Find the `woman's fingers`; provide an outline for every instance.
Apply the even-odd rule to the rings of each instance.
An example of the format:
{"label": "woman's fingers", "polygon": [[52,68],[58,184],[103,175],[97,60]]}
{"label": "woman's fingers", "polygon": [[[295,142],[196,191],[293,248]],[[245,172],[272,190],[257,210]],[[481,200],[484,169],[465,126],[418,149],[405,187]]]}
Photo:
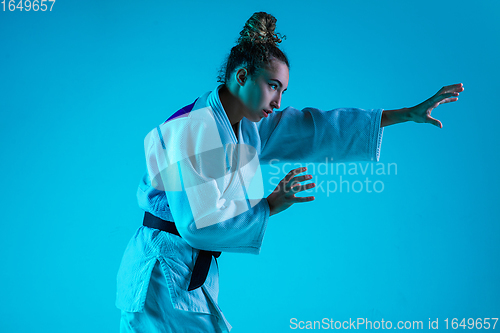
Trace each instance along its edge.
{"label": "woman's fingers", "polygon": [[293,199],[295,203],[308,202],[315,200],[315,197],[314,196],[311,196],[307,197],[293,197]]}
{"label": "woman's fingers", "polygon": [[460,95],[456,92],[452,93],[446,93],[438,94],[430,98],[430,99],[426,101],[427,105],[426,108],[428,113],[433,109],[440,105],[445,103],[454,102],[458,100],[458,95]]}
{"label": "woman's fingers", "polygon": [[463,84],[461,83],[451,85],[442,87],[437,93],[423,102],[412,108],[410,108],[409,117],[412,120],[418,123],[429,123],[442,129],[442,123],[438,120],[430,116],[432,111],[432,110],[442,104],[453,102],[457,101],[460,92],[464,91]]}
{"label": "woman's fingers", "polygon": [[305,167],[298,167],[300,168],[293,169],[285,176],[284,180],[288,182],[291,179],[296,175],[306,171],[308,169]]}
{"label": "woman's fingers", "polygon": [[447,103],[452,102],[454,102],[458,100],[458,98],[447,98],[443,100],[438,103],[438,105]]}
{"label": "woman's fingers", "polygon": [[294,195],[300,192],[309,190],[316,186],[316,184],[314,183],[310,183],[308,184],[302,185],[296,184],[291,187],[289,191],[287,191],[286,195],[285,195],[287,199],[292,199],[301,198]]}
{"label": "woman's fingers", "polygon": [[458,95],[460,95],[456,92],[452,93],[445,93],[438,95],[434,96],[433,101],[432,99],[433,104],[437,103],[438,105],[441,104],[441,101],[446,99],[453,98],[458,98]]}
{"label": "woman's fingers", "polygon": [[438,120],[430,116],[429,115],[426,122],[436,126],[440,128],[442,128],[442,123]]}
{"label": "woman's fingers", "polygon": [[291,178],[291,182],[295,183],[299,182],[303,182],[303,181],[312,179],[312,175],[303,175],[301,176],[297,176],[292,179]]}
{"label": "woman's fingers", "polygon": [[300,182],[302,182],[306,180],[312,179],[312,175],[309,175],[295,176],[307,170],[307,168],[305,167],[301,167],[294,169],[290,170],[284,178],[283,178],[275,189],[274,192],[279,192],[281,191],[286,193],[290,192],[291,188],[296,184]]}
{"label": "woman's fingers", "polygon": [[312,179],[312,175],[306,175],[296,176],[308,169],[304,167],[299,167],[288,172],[288,173],[280,182],[273,192],[266,198],[268,202],[270,210],[270,216],[278,213],[290,207],[295,203],[313,201],[315,196],[303,197],[296,197],[295,194],[315,187],[314,183],[302,185],[299,183]]}
{"label": "woman's fingers", "polygon": [[[300,176],[297,176],[292,179],[288,182],[288,186],[284,189],[287,195],[287,197],[294,194],[295,193],[305,190],[305,186],[309,186],[314,183],[312,183],[305,185],[299,185],[300,182],[303,182],[312,179],[312,175],[304,175]],[[315,186],[310,186],[312,187],[316,186],[314,185]]]}
{"label": "woman's fingers", "polygon": [[449,85],[450,86],[445,86],[437,93],[440,94],[457,92],[461,92],[464,90],[462,82],[457,84]]}
{"label": "woman's fingers", "polygon": [[292,197],[293,196],[297,193],[300,192],[310,189],[314,187],[315,187],[315,183],[310,183],[303,185],[299,185],[297,184],[291,187],[290,191],[287,194]]}

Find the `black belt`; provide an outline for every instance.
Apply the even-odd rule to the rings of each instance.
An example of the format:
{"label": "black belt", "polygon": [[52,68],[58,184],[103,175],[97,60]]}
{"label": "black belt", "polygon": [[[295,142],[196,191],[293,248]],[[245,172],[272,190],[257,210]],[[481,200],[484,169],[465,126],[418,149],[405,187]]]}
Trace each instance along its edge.
{"label": "black belt", "polygon": [[[188,291],[194,290],[203,285],[207,277],[211,262],[212,256],[216,258],[220,256],[221,252],[216,252],[210,251],[200,250],[194,266],[189,286]],[[145,212],[143,223],[144,226],[152,228],[161,230],[181,237],[176,227],[174,222],[167,221],[157,217],[153,215],[148,212]]]}

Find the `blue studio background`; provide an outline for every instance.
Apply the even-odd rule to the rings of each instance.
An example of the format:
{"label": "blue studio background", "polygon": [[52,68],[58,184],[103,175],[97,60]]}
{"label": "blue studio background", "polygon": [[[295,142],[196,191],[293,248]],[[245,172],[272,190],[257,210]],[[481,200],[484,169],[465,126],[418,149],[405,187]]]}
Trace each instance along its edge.
{"label": "blue studio background", "polygon": [[[429,321],[439,319],[439,330],[445,330],[445,318],[500,318],[499,176],[498,91],[500,40],[500,6],[498,1],[314,1],[308,2],[230,1],[56,1],[51,12],[0,11],[0,151],[1,155],[0,332],[118,332],[120,312],[115,308],[116,275],[126,243],[141,224],[143,214],[136,204],[135,190],[146,167],[142,142],[148,131],[205,92],[215,88],[218,69],[229,52],[246,20],[256,11],[266,11],[278,17],[277,31],[288,37],[281,45],[291,60],[290,83],[281,106],[331,108],[351,107],[388,109],[414,106],[434,94],[444,85],[463,82],[465,90],[456,103],[441,105],[432,114],[444,123],[442,129],[426,124],[406,123],[385,128],[380,163],[397,163],[397,173],[369,176],[372,182],[379,181],[379,191],[315,192],[315,202],[295,205],[270,219],[260,256],[226,253],[220,257],[220,306],[236,332],[292,332],[291,321],[349,320],[422,321],[426,329]],[[272,188],[270,177],[282,177],[292,166],[279,166],[279,176],[274,168],[263,168],[267,192]],[[340,181],[340,174],[319,175],[319,181]],[[351,183],[367,178],[359,174],[342,176]]]}

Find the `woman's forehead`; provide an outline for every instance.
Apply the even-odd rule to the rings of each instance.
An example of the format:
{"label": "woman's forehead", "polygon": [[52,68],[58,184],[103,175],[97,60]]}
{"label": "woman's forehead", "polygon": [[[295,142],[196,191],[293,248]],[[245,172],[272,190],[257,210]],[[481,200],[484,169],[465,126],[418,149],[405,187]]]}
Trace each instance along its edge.
{"label": "woman's forehead", "polygon": [[277,60],[272,60],[269,65],[267,65],[264,69],[259,72],[265,79],[270,79],[279,80],[286,88],[288,84],[289,76],[289,71],[288,67],[284,62]]}

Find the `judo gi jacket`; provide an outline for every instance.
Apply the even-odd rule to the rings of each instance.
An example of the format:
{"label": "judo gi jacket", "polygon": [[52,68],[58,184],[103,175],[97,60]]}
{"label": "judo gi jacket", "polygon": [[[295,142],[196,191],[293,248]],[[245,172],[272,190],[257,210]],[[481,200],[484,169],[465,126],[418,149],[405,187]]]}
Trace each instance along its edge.
{"label": "judo gi jacket", "polygon": [[354,108],[343,108],[324,111],[313,108],[297,109],[290,107],[272,113],[257,124],[244,118],[239,122],[236,135],[219,99],[219,86],[214,91],[204,94],[193,103],[174,113],[168,120],[151,131],[145,138],[145,153],[147,169],[139,185],[137,196],[140,208],[158,217],[175,223],[181,237],[141,225],[127,245],[118,273],[116,307],[129,312],[142,312],[149,281],[155,263],[159,261],[165,274],[173,307],[179,310],[214,314],[221,318],[221,328],[228,331],[231,327],[225,319],[218,305],[218,268],[214,257],[206,280],[202,287],[191,291],[187,290],[194,264],[200,250],[237,252],[259,254],[270,213],[268,202],[263,196],[260,165],[271,162],[324,162],[326,157],[330,162],[359,161],[378,161],[383,132],[381,125],[382,109],[367,110]]}

